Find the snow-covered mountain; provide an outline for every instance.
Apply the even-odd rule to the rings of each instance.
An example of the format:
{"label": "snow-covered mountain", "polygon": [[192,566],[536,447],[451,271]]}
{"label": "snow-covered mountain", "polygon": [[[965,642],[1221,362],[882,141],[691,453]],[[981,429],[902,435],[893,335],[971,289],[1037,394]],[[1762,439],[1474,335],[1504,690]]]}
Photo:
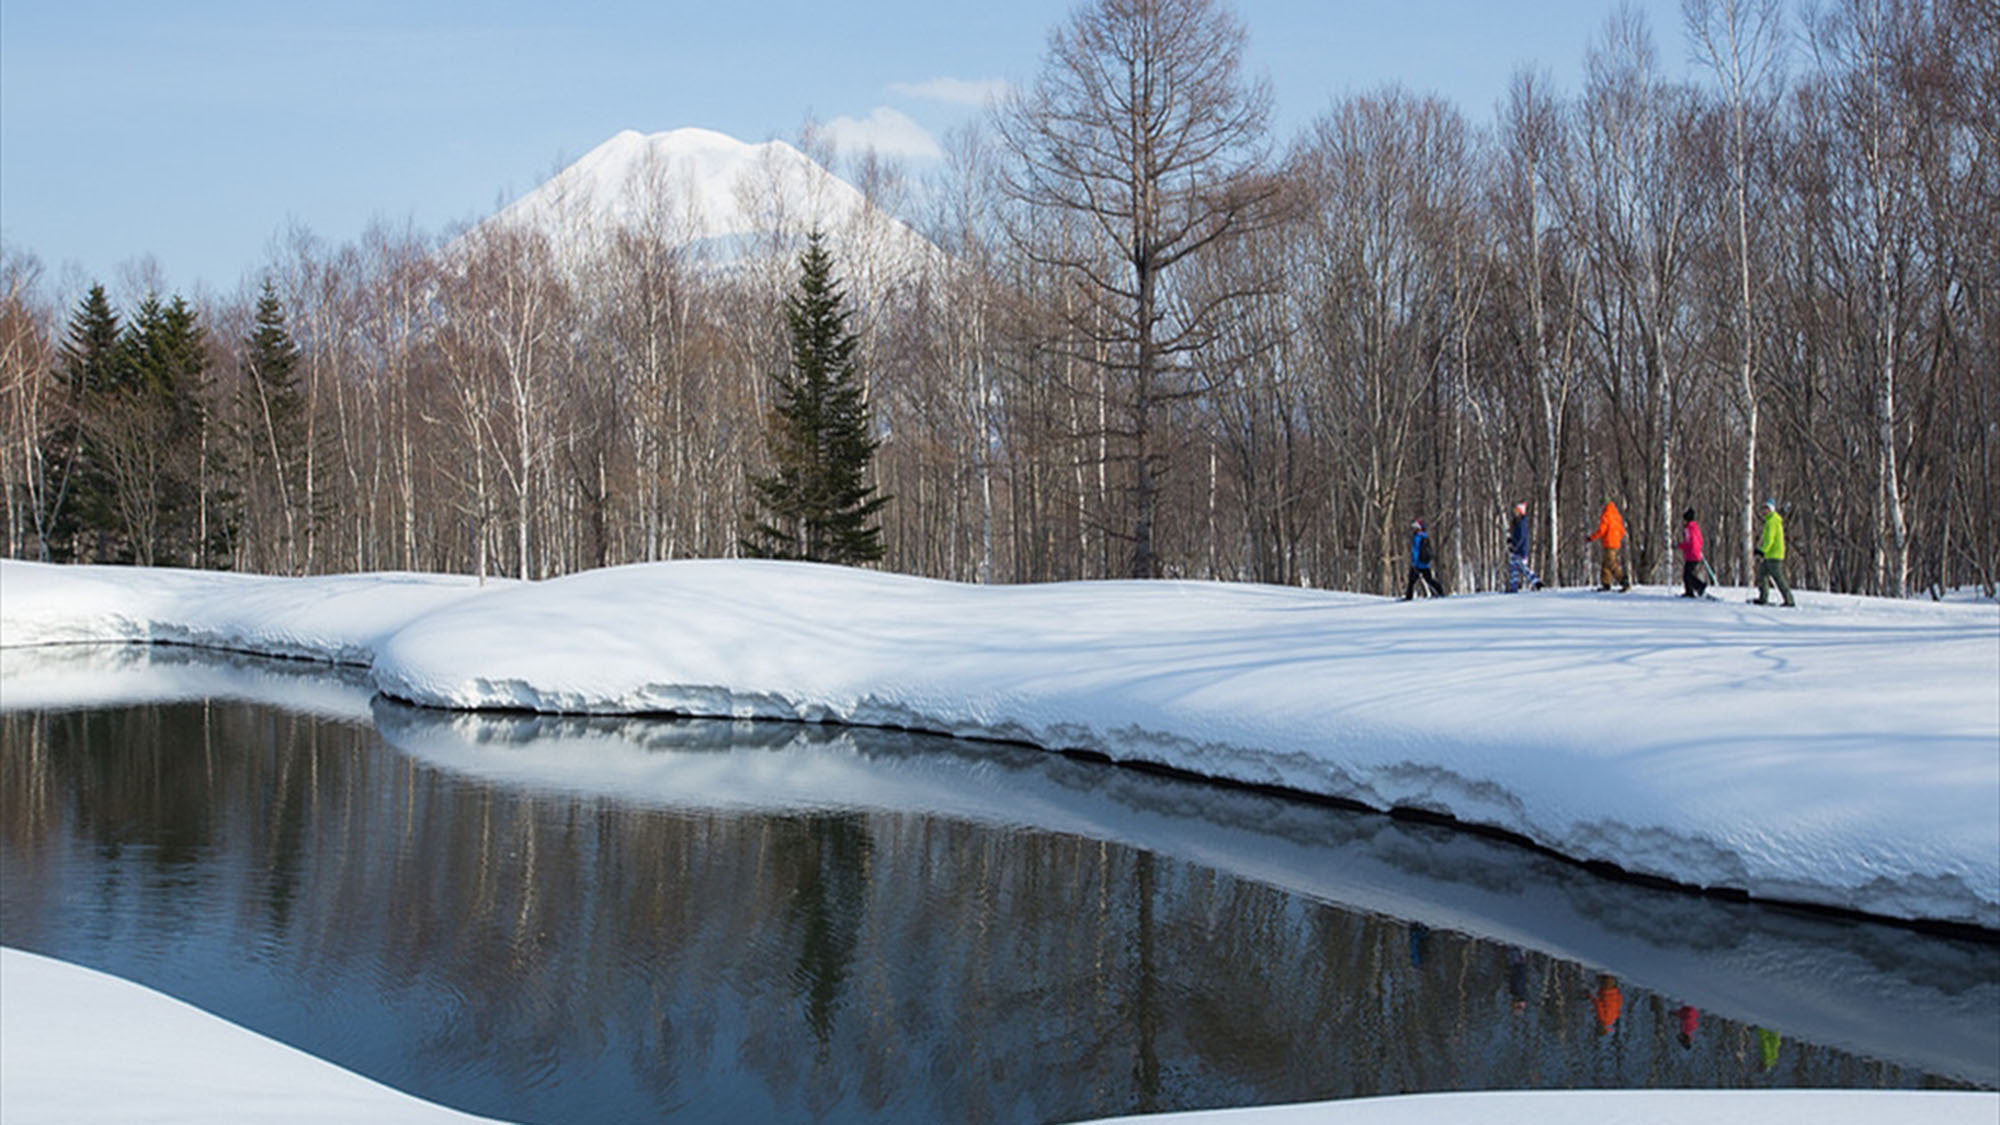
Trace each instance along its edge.
{"label": "snow-covered mountain", "polygon": [[488,223],[523,225],[550,235],[565,256],[588,251],[622,229],[652,234],[669,246],[687,248],[710,261],[729,262],[776,253],[789,257],[803,244],[805,234],[817,226],[843,264],[842,272],[900,273],[918,267],[938,251],[907,225],[872,204],[863,193],[790,144],[777,140],[752,145],[716,131],[683,128],[649,135],[630,130],[620,132],[499,212]]}

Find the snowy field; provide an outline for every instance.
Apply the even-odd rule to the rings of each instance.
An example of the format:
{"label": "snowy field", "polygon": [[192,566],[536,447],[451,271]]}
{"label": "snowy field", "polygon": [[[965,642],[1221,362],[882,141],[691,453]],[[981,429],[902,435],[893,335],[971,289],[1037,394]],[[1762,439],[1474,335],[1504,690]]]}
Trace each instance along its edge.
{"label": "snowy field", "polygon": [[[432,707],[799,718],[901,726],[1080,750],[1387,806],[1419,807],[1501,827],[1562,853],[1687,882],[1903,917],[2000,926],[2000,608],[1989,601],[1893,602],[1804,592],[1798,610],[1677,599],[1660,590],[1472,596],[1420,603],[1272,588],[1175,582],[980,588],[801,565],[717,562],[628,567],[528,585],[404,574],[295,579],[0,562],[0,691],[8,707],[89,705],[109,683],[78,693],[73,657],[24,650],[63,642],[152,640],[352,663],[320,689],[291,678],[273,692],[292,707],[345,718],[372,712],[398,746],[443,766],[560,785],[551,755],[496,763],[495,732],[530,716],[453,717],[365,703],[369,688]],[[262,1072],[299,1073],[303,1119],[457,1117],[304,1057],[278,1064],[285,1048],[142,988],[9,950],[0,987],[0,1118],[11,1121],[129,1119],[138,1083],[173,1074],[167,1094],[138,1096],[170,1120],[256,1119]],[[1649,1092],[1641,1094],[1423,1096],[1242,1112],[1248,1122],[1651,1120],[1697,1113],[1721,1122],[1810,1115],[1827,1120],[1996,1120],[2000,1095]],[[579,787],[628,786],[647,760],[582,738],[556,744],[580,766]],[[112,694],[182,698],[213,674],[191,663],[184,676],[150,666]],[[1322,878],[1270,855],[1227,857],[1228,839],[1185,840],[1287,886]],[[796,785],[800,779],[677,776],[643,788]],[[1171,827],[1122,824],[1117,835],[1143,835],[1174,851]],[[139,1036],[116,1051],[58,1049],[63,1027],[76,1044]],[[180,1041],[205,1045],[206,1070],[175,1054]],[[944,806],[968,799],[956,788],[912,799]],[[1596,937],[1542,935],[1536,946],[1590,944]],[[1591,962],[1616,950],[1570,949]],[[901,798],[848,794],[866,805]]]}

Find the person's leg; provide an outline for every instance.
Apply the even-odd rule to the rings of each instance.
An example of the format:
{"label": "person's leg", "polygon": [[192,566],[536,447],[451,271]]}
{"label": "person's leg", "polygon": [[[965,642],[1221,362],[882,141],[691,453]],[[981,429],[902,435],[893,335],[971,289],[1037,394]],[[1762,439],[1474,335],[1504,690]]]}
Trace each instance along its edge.
{"label": "person's leg", "polygon": [[1433,570],[1425,569],[1422,573],[1425,580],[1429,585],[1435,596],[1442,597],[1446,595],[1446,591],[1439,580],[1435,576]]}
{"label": "person's leg", "polygon": [[1774,560],[1768,559],[1761,559],[1758,566],[1757,588],[1758,592],[1755,604],[1768,604],[1768,592],[1771,581],[1772,567]]}
{"label": "person's leg", "polygon": [[1600,562],[1600,590],[1609,590],[1613,583],[1613,569],[1615,565],[1615,552],[1607,547],[1602,547]]}
{"label": "person's leg", "polygon": [[1684,560],[1683,571],[1683,596],[1690,598],[1697,597],[1696,586],[1697,579],[1696,575],[1697,563],[1692,560]]}
{"label": "person's leg", "polygon": [[1404,592],[1401,600],[1411,600],[1414,595],[1415,588],[1419,579],[1420,570],[1413,565],[1409,569]]}
{"label": "person's leg", "polygon": [[1796,606],[1792,591],[1785,577],[1783,559],[1771,560],[1773,577],[1777,586],[1783,597],[1785,606]]}

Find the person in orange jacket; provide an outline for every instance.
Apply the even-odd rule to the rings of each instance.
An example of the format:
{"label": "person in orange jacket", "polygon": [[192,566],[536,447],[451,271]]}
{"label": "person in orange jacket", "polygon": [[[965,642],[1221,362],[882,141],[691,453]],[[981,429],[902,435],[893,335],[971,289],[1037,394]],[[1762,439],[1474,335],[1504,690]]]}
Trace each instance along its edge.
{"label": "person in orange jacket", "polygon": [[1608,591],[1615,580],[1623,591],[1629,591],[1631,585],[1620,562],[1619,554],[1626,532],[1624,521],[1614,502],[1607,498],[1596,530],[1587,540],[1601,543],[1600,591]]}

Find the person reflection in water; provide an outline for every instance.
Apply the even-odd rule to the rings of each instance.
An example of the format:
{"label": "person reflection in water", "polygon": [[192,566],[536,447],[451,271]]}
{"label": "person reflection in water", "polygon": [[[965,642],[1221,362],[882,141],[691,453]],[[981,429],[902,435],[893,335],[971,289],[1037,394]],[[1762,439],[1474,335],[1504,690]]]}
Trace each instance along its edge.
{"label": "person reflection in water", "polygon": [[1508,978],[1508,988],[1512,1002],[1512,1010],[1517,1013],[1525,1011],[1528,1001],[1528,966],[1525,952],[1517,947],[1510,947],[1507,952]]}
{"label": "person reflection in water", "polygon": [[1597,988],[1590,996],[1599,1026],[1599,1034],[1609,1033],[1622,1011],[1622,993],[1614,977],[1609,974],[1599,974]]}
{"label": "person reflection in water", "polygon": [[1684,1049],[1691,1049],[1694,1035],[1699,1025],[1699,1011],[1691,1005],[1683,1005],[1676,1012],[1679,1028],[1677,1040]]}
{"label": "person reflection in water", "polygon": [[1769,1071],[1774,1068],[1777,1062],[1782,1039],[1777,1032],[1758,1026],[1756,1033],[1760,1049],[1763,1070]]}

